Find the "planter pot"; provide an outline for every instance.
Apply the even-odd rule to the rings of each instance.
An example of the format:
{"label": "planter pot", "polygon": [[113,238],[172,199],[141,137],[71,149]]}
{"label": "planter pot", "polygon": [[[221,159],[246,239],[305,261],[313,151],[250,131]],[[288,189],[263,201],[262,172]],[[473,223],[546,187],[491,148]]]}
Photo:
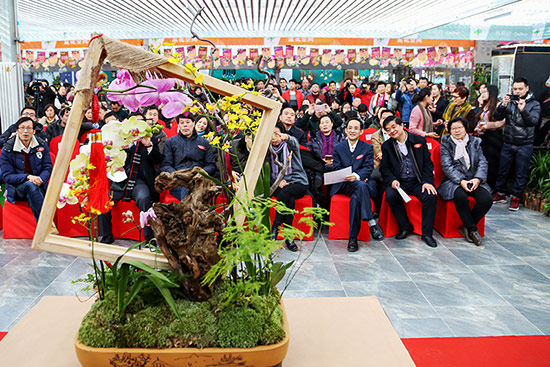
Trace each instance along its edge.
{"label": "planter pot", "polygon": [[271,367],[280,366],[288,350],[289,338],[289,327],[284,306],[281,301],[283,308],[283,326],[286,336],[280,343],[249,348],[181,348],[159,349],[135,348],[97,348],[84,345],[75,336],[75,346],[77,357],[83,367],[187,367],[191,366],[196,367],[216,366]]}

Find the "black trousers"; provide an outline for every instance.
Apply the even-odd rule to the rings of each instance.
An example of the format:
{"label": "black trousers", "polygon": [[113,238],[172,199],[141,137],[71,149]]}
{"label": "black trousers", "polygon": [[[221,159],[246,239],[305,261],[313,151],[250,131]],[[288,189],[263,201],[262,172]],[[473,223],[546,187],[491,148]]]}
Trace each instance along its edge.
{"label": "black trousers", "polygon": [[[144,181],[138,179],[136,183],[132,192],[131,197],[136,203],[136,205],[141,212],[145,212],[151,208],[153,203],[151,198],[151,194],[147,185]],[[99,216],[100,232],[102,236],[112,235],[112,216],[110,211],[106,213]],[[154,237],[153,233],[150,227],[146,226],[143,233],[146,240],[150,240]],[[138,222],[139,222],[139,218],[133,218]],[[115,225],[120,225],[123,223],[115,223]]]}
{"label": "black trousers", "polygon": [[371,198],[367,182],[362,181],[349,182],[344,182],[343,184],[337,193],[350,197],[349,216],[350,227],[349,234],[349,238],[357,238],[361,227],[361,221],[367,221],[373,218],[371,203]]}
{"label": "black trousers", "polygon": [[[422,235],[427,236],[432,236],[437,204],[437,196],[430,194],[426,191],[422,193],[422,184],[415,179],[411,180],[399,180],[401,187],[407,194],[412,195],[419,199],[422,204]],[[386,187],[386,200],[397,220],[400,230],[403,231],[411,227],[407,214],[404,202],[397,190],[396,190],[391,187]]]}
{"label": "black trousers", "polygon": [[[295,199],[299,199],[305,195],[309,186],[298,183],[292,183],[287,185],[282,188],[277,188],[273,195],[277,200],[285,204],[288,208],[293,209],[295,208]],[[293,215],[283,215],[279,213],[276,213],[274,220],[273,228],[277,228],[283,223],[291,226],[293,219]]]}
{"label": "black trousers", "polygon": [[[492,195],[485,189],[479,186],[474,192],[467,192],[462,187],[458,187],[454,194],[454,202],[458,213],[464,225],[469,232],[478,231],[477,223],[482,219],[492,206]],[[470,210],[468,198],[471,196],[477,201],[474,207]]]}

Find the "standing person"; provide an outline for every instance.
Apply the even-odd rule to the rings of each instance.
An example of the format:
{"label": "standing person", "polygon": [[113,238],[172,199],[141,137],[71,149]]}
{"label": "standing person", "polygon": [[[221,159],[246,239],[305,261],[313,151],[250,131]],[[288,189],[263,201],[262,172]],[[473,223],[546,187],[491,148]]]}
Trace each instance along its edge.
{"label": "standing person", "polygon": [[371,83],[370,83],[366,80],[361,83],[361,90],[357,89],[354,96],[362,98],[361,99],[361,103],[365,104],[368,108],[369,105],[370,107],[371,99],[374,95],[374,94],[371,89]]}
{"label": "standing person", "polygon": [[430,85],[428,78],[424,77],[420,77],[418,81],[418,86],[416,87],[420,90],[422,90],[424,88],[425,88],[429,87],[429,83]]}
{"label": "standing person", "polygon": [[309,99],[310,104],[314,104],[318,102],[319,100],[323,103],[326,103],[326,99],[324,94],[321,91],[318,83],[314,82],[311,86],[311,93],[305,97],[308,101]]}
{"label": "standing person", "polygon": [[433,101],[431,95],[433,89],[426,87],[421,89],[419,93],[414,96],[412,102],[416,105],[411,112],[409,126],[409,130],[412,134],[438,139],[439,135],[433,130],[442,124],[442,119],[434,122],[432,114],[430,111],[431,106],[433,110]]}
{"label": "standing person", "polygon": [[333,101],[337,101],[338,105],[342,103],[341,95],[337,89],[336,82],[333,80],[331,80],[328,85],[328,91],[324,94],[326,99],[327,105],[328,103],[331,107],[333,103]]}
{"label": "standing person", "polygon": [[352,82],[351,81],[347,81],[341,89],[341,98],[342,102],[349,102],[351,105],[353,102],[353,100],[356,89],[356,85]]}
{"label": "standing person", "polygon": [[387,108],[388,101],[389,99],[389,95],[386,95],[386,83],[382,81],[378,81],[376,85],[376,93],[372,97],[368,109],[369,115],[371,116],[375,115],[374,107],[378,106]]}
{"label": "standing person", "polygon": [[52,88],[46,80],[34,80],[29,83],[26,93],[34,97],[33,106],[37,113],[40,118],[44,116],[44,109],[47,105],[55,103],[56,96],[56,92]]}
{"label": "standing person", "polygon": [[16,123],[16,135],[8,139],[3,148],[0,155],[0,168],[2,181],[6,182],[6,199],[13,204],[17,201],[28,201],[29,205],[36,220],[38,220],[43,203],[45,193],[52,170],[52,164],[49,149],[47,143],[43,139],[35,137],[35,129],[33,120],[29,117],[22,117]]}
{"label": "standing person", "polygon": [[346,127],[347,140],[334,146],[333,166],[337,170],[348,167],[352,167],[352,174],[346,177],[344,182],[334,184],[331,189],[331,196],[340,193],[350,197],[349,216],[350,225],[348,246],[347,248],[349,252],[354,252],[358,250],[357,237],[360,231],[361,225],[361,221],[367,221],[370,228],[371,236],[376,240],[384,240],[384,235],[380,227],[376,222],[374,218],[371,206],[371,196],[374,196],[372,190],[369,180],[373,170],[373,149],[371,145],[359,140],[362,130],[361,122],[356,119],[352,119],[347,122]]}
{"label": "standing person", "polygon": [[[441,165],[444,176],[437,190],[442,200],[454,200],[457,211],[463,223],[459,230],[468,242],[473,242],[476,246],[480,246],[484,243],[477,227],[478,222],[482,219],[492,206],[491,188],[486,184],[487,172],[487,161],[484,156],[481,147],[481,139],[467,134],[466,130],[468,122],[464,118],[458,117],[450,120],[448,126],[450,134],[443,137],[441,143]],[[469,201],[470,195],[477,201],[474,207],[470,210]]]}
{"label": "standing person", "polygon": [[422,239],[429,247],[437,247],[437,243],[433,237],[433,227],[435,218],[437,202],[437,192],[434,186],[433,163],[424,137],[408,133],[404,129],[403,122],[398,118],[391,116],[383,120],[383,127],[391,138],[382,144],[382,160],[380,164],[380,170],[386,186],[386,200],[397,220],[400,231],[394,238],[398,240],[406,238],[413,228],[409,221],[404,203],[398,189],[402,189],[407,193],[416,196],[422,203]]}
{"label": "standing person", "polygon": [[282,94],[282,97],[289,103],[292,108],[296,111],[300,108],[304,100],[304,97],[302,93],[298,90],[296,90],[296,86],[297,82],[296,79],[290,79],[288,84],[289,88],[289,89]]}
{"label": "standing person", "polygon": [[117,120],[122,121],[128,118],[129,114],[128,110],[122,107],[118,101],[112,101],[111,104],[111,109],[115,114],[117,118]]}
{"label": "standing person", "polygon": [[[433,108],[429,108],[435,122],[440,119],[443,119],[443,115],[449,103],[447,99],[442,96],[442,88],[441,84],[433,84],[431,88],[432,90]],[[441,125],[435,130],[440,135],[444,127],[445,126]]]}
{"label": "standing person", "polygon": [[[308,184],[307,175],[303,166],[298,142],[294,137],[287,134],[284,126],[280,121],[276,123],[271,143],[271,146],[273,151],[270,155],[271,177],[273,185],[279,174],[279,167],[275,161],[284,165],[291,153],[291,161],[288,168],[273,195],[279,201],[285,204],[289,209],[295,209],[295,199],[299,199],[305,195],[308,189]],[[281,224],[292,225],[294,215],[284,215],[277,212],[273,221],[272,232],[273,239],[277,238]],[[288,250],[295,252],[298,248],[294,241],[285,240],[285,244]]]}
{"label": "standing person", "polygon": [[312,135],[308,144],[309,148],[320,157],[324,161],[326,166],[332,167],[333,163],[333,154],[334,146],[345,140],[343,136],[332,129],[334,125],[330,116],[326,115],[321,117],[319,125],[319,131]]}
{"label": "standing person", "polygon": [[494,192],[500,163],[500,156],[503,144],[503,130],[505,119],[496,121],[494,117],[499,103],[498,98],[498,88],[493,85],[487,85],[484,91],[480,96],[480,106],[477,110],[476,118],[477,124],[475,131],[480,135],[482,141],[481,146],[488,163],[487,183]]}
{"label": "standing person", "polygon": [[[195,130],[195,123],[196,115],[186,112],[177,117],[179,130],[178,134],[167,140],[163,150],[164,158],[162,163],[161,172],[174,172],[179,170],[192,168],[198,166],[205,170],[210,176],[214,176],[216,169],[216,164],[217,158],[215,148],[212,147],[206,139],[198,136]],[[181,185],[169,191],[173,196],[180,200],[184,199],[189,190]]]}
{"label": "standing person", "polygon": [[445,111],[443,115],[443,119],[445,122],[445,127],[451,119],[458,117],[462,117],[466,119],[468,123],[468,127],[467,130],[469,134],[473,133],[475,126],[475,114],[471,105],[467,101],[469,94],[468,88],[459,85],[451,95],[453,102],[449,104]]}
{"label": "standing person", "polygon": [[287,85],[288,84],[286,79],[285,78],[281,78],[279,81],[279,86],[281,90],[281,93],[283,93],[287,91],[288,90]]}
{"label": "standing person", "polygon": [[65,85],[61,85],[63,86],[60,86],[57,92],[57,95],[54,103],[56,108],[60,110],[65,106],[71,103],[68,103],[67,96],[67,88]]}
{"label": "standing person", "polygon": [[389,97],[389,99],[388,103],[386,107],[390,110],[394,112],[396,111],[398,106],[398,102],[395,97],[395,93],[394,86],[392,82],[388,82],[387,84],[386,82],[386,93]]}
{"label": "standing person", "polygon": [[506,203],[506,188],[508,176],[513,163],[515,163],[516,174],[510,202],[509,210],[514,211],[519,210],[519,203],[529,176],[529,166],[533,150],[533,143],[535,135],[535,129],[540,117],[541,106],[529,89],[528,81],[524,78],[516,78],[513,83],[513,95],[505,95],[502,102],[497,108],[494,118],[498,120],[505,118],[504,135],[504,142],[500,158],[500,163],[496,185],[496,193],[493,198],[493,202]]}
{"label": "standing person", "polygon": [[414,106],[412,102],[412,97],[419,91],[416,87],[416,83],[414,79],[403,79],[398,90],[396,92],[396,99],[400,105],[401,111],[402,120],[405,127],[409,127],[409,121],[410,115]]}
{"label": "standing person", "polygon": [[309,79],[307,77],[302,79],[301,88],[299,89],[302,93],[304,97],[305,98],[312,93],[311,89],[310,88],[311,84]]}

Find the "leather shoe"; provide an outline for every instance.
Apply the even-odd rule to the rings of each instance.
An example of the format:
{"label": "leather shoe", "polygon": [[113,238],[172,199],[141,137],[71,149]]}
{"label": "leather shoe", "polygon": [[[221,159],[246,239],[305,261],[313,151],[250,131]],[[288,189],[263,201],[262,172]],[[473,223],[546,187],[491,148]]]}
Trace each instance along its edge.
{"label": "leather shoe", "polygon": [[111,244],[115,242],[113,235],[106,235],[101,238],[99,242],[102,243],[107,244]]}
{"label": "leather shoe", "polygon": [[374,224],[376,225],[370,226],[370,230],[371,236],[372,238],[379,241],[384,239],[384,234],[381,228],[378,224]]}
{"label": "leather shoe", "polygon": [[358,251],[358,246],[357,239],[355,238],[350,238],[348,244],[347,248],[348,252],[354,252]]}
{"label": "leather shoe", "polygon": [[404,239],[412,232],[413,228],[411,227],[410,227],[407,229],[399,232],[395,237],[396,240],[400,240]]}
{"label": "leather shoe", "polygon": [[477,246],[483,246],[483,239],[480,234],[480,232],[476,230],[469,233],[469,236],[472,242]]}
{"label": "leather shoe", "polygon": [[462,225],[458,230],[459,233],[462,234],[466,241],[471,243],[473,242],[468,231],[464,225]]}
{"label": "leather shoe", "polygon": [[288,250],[292,251],[293,252],[297,252],[298,250],[298,248],[294,241],[285,240],[285,244]]}
{"label": "leather shoe", "polygon": [[437,243],[433,237],[431,236],[424,236],[424,234],[421,238],[428,246],[433,248],[437,247]]}

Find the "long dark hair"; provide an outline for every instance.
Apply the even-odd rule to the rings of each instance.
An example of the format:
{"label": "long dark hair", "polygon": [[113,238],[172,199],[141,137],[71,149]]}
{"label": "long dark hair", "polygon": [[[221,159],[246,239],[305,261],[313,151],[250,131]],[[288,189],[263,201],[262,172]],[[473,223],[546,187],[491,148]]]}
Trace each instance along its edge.
{"label": "long dark hair", "polygon": [[486,85],[487,90],[489,95],[489,99],[484,102],[476,116],[476,120],[480,121],[481,116],[484,111],[485,106],[488,106],[487,111],[488,121],[494,121],[493,117],[492,117],[496,110],[498,102],[499,102],[498,97],[498,87],[494,85],[490,85]]}
{"label": "long dark hair", "polygon": [[426,96],[427,96],[431,95],[432,91],[431,92],[431,87],[426,87],[422,89],[418,92],[418,93],[414,95],[412,99],[412,103],[415,105],[419,102],[424,100]]}

